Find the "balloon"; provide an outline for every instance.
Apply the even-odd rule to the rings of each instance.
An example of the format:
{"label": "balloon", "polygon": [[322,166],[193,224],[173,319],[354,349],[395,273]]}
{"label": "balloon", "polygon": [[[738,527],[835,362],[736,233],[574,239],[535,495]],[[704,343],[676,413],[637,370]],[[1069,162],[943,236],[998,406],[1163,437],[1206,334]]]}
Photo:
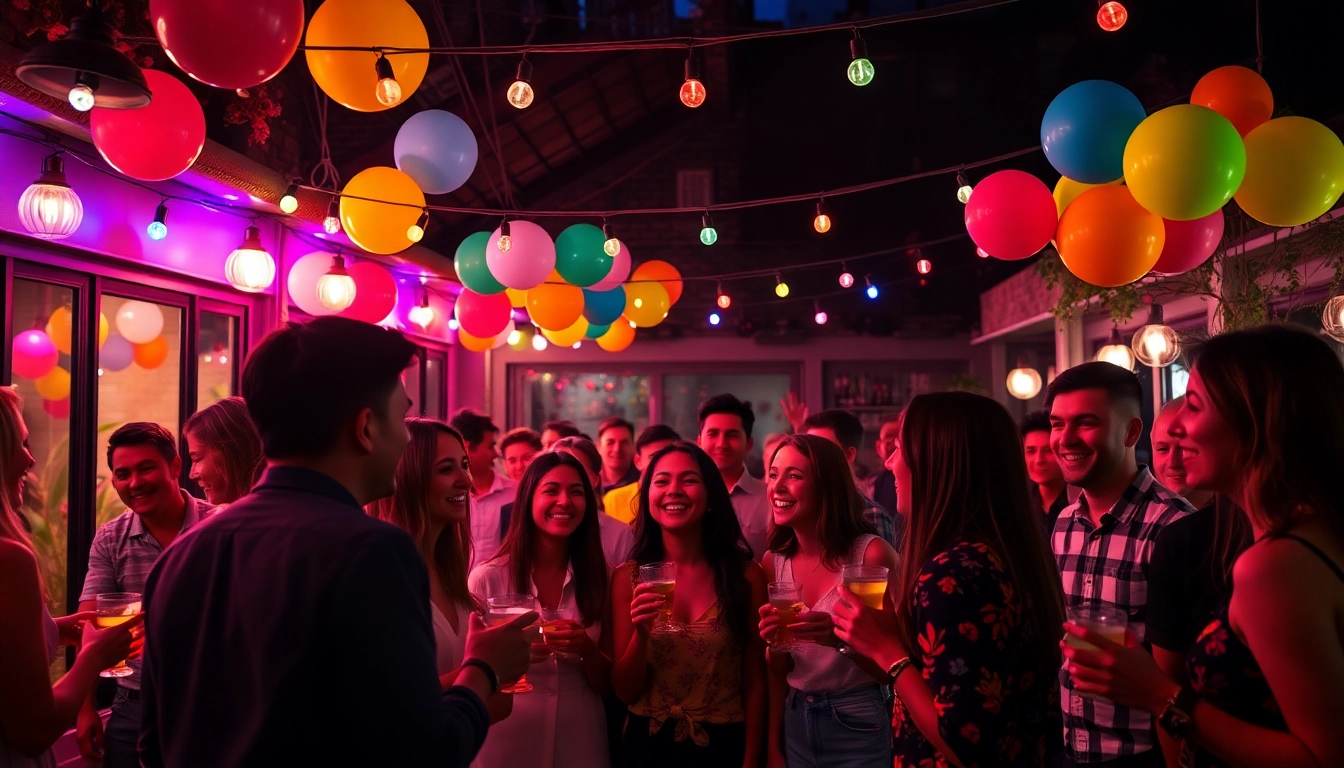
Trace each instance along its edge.
{"label": "balloon", "polygon": [[1344,144],[1330,129],[1316,121],[1300,117],[1282,117],[1267,122],[1246,135],[1246,176],[1235,198],[1244,212],[1258,221],[1275,226],[1297,226],[1314,220],[1329,211],[1344,191]]}
{"label": "balloon", "polygon": [[240,3],[235,0],[149,0],[150,21],[167,56],[190,77],[212,86],[230,90],[251,87],[271,79],[286,66],[296,51],[303,32],[305,14],[303,0],[250,0]]}
{"label": "balloon", "polygon": [[128,300],[121,305],[115,316],[116,329],[128,341],[134,344],[144,344],[160,336],[164,325],[163,313],[157,305],[137,300]]}
{"label": "balloon", "polygon": [[588,287],[595,291],[609,291],[623,284],[629,276],[631,271],[631,253],[627,244],[621,241],[621,246],[616,256],[612,258],[611,267],[606,276],[596,283]]}
{"label": "balloon", "polygon": [[534,324],[543,330],[562,331],[571,327],[582,315],[584,304],[584,293],[581,288],[563,283],[547,282],[528,290],[527,299],[527,310]]}
{"label": "balloon", "polygon": [[646,283],[629,283],[625,285],[626,301],[624,316],[642,328],[652,327],[662,322],[667,316],[670,306],[670,299],[666,290],[660,283],[648,282]]}
{"label": "balloon", "polygon": [[131,365],[135,358],[135,346],[121,335],[111,334],[99,353],[99,365],[105,372],[118,372],[124,370]]}
{"label": "balloon", "polygon": [[325,252],[313,252],[301,257],[291,265],[287,281],[288,293],[291,301],[305,313],[312,316],[336,315],[336,311],[327,307],[320,302],[317,292],[317,281],[331,269],[336,254]]}
{"label": "balloon", "polygon": [[[1099,185],[1082,183],[1062,176],[1053,190],[1053,196],[1056,202],[1057,215],[1062,216],[1064,211],[1074,199],[1085,191]],[[1107,184],[1120,184],[1122,180],[1118,179]]]}
{"label": "balloon", "polygon": [[374,324],[379,323],[393,311],[396,305],[397,291],[395,280],[386,268],[376,263],[368,261],[361,261],[346,267],[356,287],[355,299],[350,306],[340,312],[340,316]]}
{"label": "balloon", "polygon": [[1213,70],[1200,79],[1192,92],[1190,103],[1211,109],[1228,119],[1244,138],[1250,131],[1271,119],[1273,111],[1273,96],[1267,83],[1256,71],[1240,66],[1224,66]]}
{"label": "balloon", "polygon": [[12,350],[13,354],[12,371],[14,375],[31,380],[36,380],[50,373],[57,365],[60,354],[56,345],[46,332],[39,330],[29,330],[17,334],[13,340]]}
{"label": "balloon", "polygon": [[1177,105],[1159,111],[1148,118],[1133,132],[1124,152],[1125,181],[1136,201],[1144,208],[1166,219],[1185,221],[1204,217],[1219,209],[1231,198],[1241,184],[1246,168],[1246,152],[1241,138],[1227,119],[1206,107],[1194,105]]}
{"label": "balloon", "polygon": [[484,352],[493,348],[495,341],[495,337],[482,338],[473,336],[460,328],[457,332],[458,343],[463,347],[474,352]]}
{"label": "balloon", "polygon": [[526,307],[526,297],[527,291],[518,289],[506,288],[505,291],[510,301],[511,307],[517,309]]}
{"label": "balloon", "polygon": [[575,286],[586,287],[594,285],[605,278],[613,265],[613,258],[605,253],[604,245],[607,238],[602,229],[590,224],[578,223],[564,229],[555,240],[556,256],[556,268],[565,281]]}
{"label": "balloon", "polygon": [[455,271],[462,284],[475,292],[487,295],[499,293],[507,289],[491,275],[486,259],[486,246],[491,236],[489,232],[481,231],[468,235],[457,248],[454,260]]}
{"label": "balloon", "polygon": [[372,253],[389,254],[400,252],[412,244],[406,231],[420,219],[425,203],[424,195],[411,177],[393,167],[375,166],[359,172],[345,185],[340,198],[340,216],[342,225],[349,239],[360,247]]}
{"label": "balloon", "polygon": [[70,411],[70,401],[68,397],[60,400],[43,400],[43,408],[46,413],[53,418],[58,419],[68,419]]}
{"label": "balloon", "polygon": [[1143,106],[1133,94],[1122,86],[1103,80],[1087,80],[1072,85],[1057,95],[1047,108],[1041,126],[1041,141],[1045,154],[1051,165],[1065,177],[1087,184],[1099,184],[1119,179],[1123,174],[1122,160],[1127,139],[1146,116]]}
{"label": "balloon", "polygon": [[583,288],[584,300],[583,314],[590,324],[601,325],[609,324],[621,316],[624,311],[626,302],[626,293],[622,285],[606,291],[597,291]]}
{"label": "balloon", "polygon": [[642,264],[633,271],[630,280],[635,281],[657,280],[668,293],[670,304],[675,305],[681,296],[683,289],[683,285],[680,272],[670,263],[660,260],[653,260]]}
{"label": "balloon", "polygon": [[1205,217],[1190,221],[1165,220],[1165,243],[1159,259],[1152,269],[1155,274],[1166,276],[1176,275],[1198,267],[1213,254],[1222,238],[1224,227],[1224,215],[1221,209]]}
{"label": "balloon", "polygon": [[496,229],[491,235],[486,247],[486,257],[490,272],[497,281],[509,288],[529,290],[545,282],[556,266],[556,251],[554,243],[544,229],[530,221],[514,220],[509,222],[512,244],[508,251],[499,250],[500,229]]}
{"label": "balloon", "polygon": [[168,344],[164,337],[160,336],[144,344],[135,344],[134,349],[134,362],[143,369],[150,370],[159,367],[168,357]]}
{"label": "balloon", "polygon": [[[59,352],[70,356],[72,348],[72,330],[73,317],[70,308],[65,306],[54,309],[45,326],[46,334],[51,338]],[[110,329],[106,316],[100,313],[99,318],[99,334],[98,343],[100,347],[106,342]]]}
{"label": "balloon", "polygon": [[398,131],[394,143],[395,165],[414,180],[426,194],[447,194],[461,187],[472,174],[478,159],[478,145],[473,133],[461,118],[447,111],[433,109],[420,112],[406,120]]}
{"label": "balloon", "polygon": [[607,332],[596,340],[598,345],[603,349],[609,352],[618,352],[628,348],[635,338],[635,330],[625,318],[622,318],[611,324]]}
{"label": "balloon", "polygon": [[544,337],[554,344],[563,347],[571,347],[585,338],[589,327],[588,321],[581,317],[568,328],[558,331],[554,331],[543,328],[541,331]]}
{"label": "balloon", "polygon": [[1055,200],[1042,182],[1030,174],[1016,170],[1004,170],[993,173],[979,183],[965,208],[965,222],[968,233],[977,246],[999,259],[1018,260],[1030,257],[1046,245],[1054,234],[1058,217]]}
{"label": "balloon", "polygon": [[595,340],[606,334],[611,326],[611,324],[601,325],[596,325],[590,323],[585,334],[586,338]]}
{"label": "balloon", "polygon": [[57,366],[43,376],[35,380],[35,387],[39,395],[48,400],[63,400],[69,397],[71,389],[71,377],[69,372],[64,368]]}
{"label": "balloon", "polygon": [[[335,101],[355,111],[375,112],[391,108],[379,102],[375,94],[378,79],[375,72],[376,55],[372,48],[427,48],[429,42],[425,26],[411,6],[402,0],[325,0],[309,21],[305,42],[309,46],[345,46],[371,49],[363,51],[304,50],[311,74],[321,89]],[[429,61],[429,53],[393,54],[386,57],[401,89],[401,103],[407,102],[423,80]]]}
{"label": "balloon", "polygon": [[492,349],[497,349],[507,345],[509,338],[516,329],[515,323],[511,318],[505,329],[498,334],[492,341]]}
{"label": "balloon", "polygon": [[494,337],[507,327],[511,319],[511,311],[505,294],[482,295],[468,289],[463,289],[458,297],[454,308],[455,316],[459,324],[459,330],[481,339],[488,339],[493,343]]}
{"label": "balloon", "polygon": [[1140,279],[1152,269],[1162,251],[1165,240],[1164,223],[1160,217],[1142,208],[1135,200],[1127,187],[1106,185],[1086,191],[1069,205],[1060,221],[1056,238],[1063,263],[1076,277],[1092,285],[1110,288],[1128,284]]}
{"label": "balloon", "polygon": [[142,70],[154,97],[149,105],[133,109],[94,107],[90,113],[90,130],[94,145],[102,156],[113,168],[127,176],[146,181],[159,181],[175,177],[192,166],[203,149],[206,136],[205,118],[199,102],[187,86],[169,74],[155,70]]}

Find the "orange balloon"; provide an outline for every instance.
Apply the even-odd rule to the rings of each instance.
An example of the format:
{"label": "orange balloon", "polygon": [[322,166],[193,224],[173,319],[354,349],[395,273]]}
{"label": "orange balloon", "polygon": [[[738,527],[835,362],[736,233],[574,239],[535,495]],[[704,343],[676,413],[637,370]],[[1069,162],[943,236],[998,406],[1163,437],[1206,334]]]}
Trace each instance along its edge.
{"label": "orange balloon", "polygon": [[524,308],[526,305],[526,295],[527,291],[518,289],[506,288],[506,293],[509,297],[512,308]]}
{"label": "orange balloon", "polygon": [[157,368],[166,361],[169,350],[167,340],[163,336],[159,336],[143,344],[134,344],[134,362],[142,368],[148,370]]}
{"label": "orange balloon", "polygon": [[543,330],[563,331],[571,327],[582,315],[584,301],[582,289],[572,285],[548,281],[527,291],[527,310],[534,324]]}
{"label": "orange balloon", "polygon": [[609,352],[619,352],[630,346],[635,337],[635,329],[625,317],[621,317],[611,324],[607,332],[596,340],[600,347]]}
{"label": "orange balloon", "polygon": [[553,331],[542,328],[542,335],[552,343],[562,347],[571,347],[576,343],[584,340],[589,326],[588,321],[581,316],[572,326],[560,331]]}
{"label": "orange balloon", "polygon": [[1165,226],[1161,217],[1142,208],[1135,200],[1128,187],[1107,185],[1093,188],[1082,193],[1066,208],[1057,228],[1056,240],[1060,255],[1066,267],[1078,278],[1093,285],[1110,288],[1132,283],[1147,274],[1157,262],[1165,243]]}
{"label": "orange balloon", "polygon": [[639,265],[630,276],[629,281],[640,281],[655,280],[660,282],[668,294],[671,305],[675,305],[681,296],[683,289],[681,275],[675,267],[666,261],[658,260],[652,260]]}
{"label": "orange balloon", "polygon": [[495,342],[495,338],[481,338],[472,336],[464,331],[459,329],[457,333],[458,339],[458,343],[467,350],[475,352],[484,352],[492,349]]}
{"label": "orange balloon", "polygon": [[1207,107],[1222,115],[1230,121],[1241,136],[1245,137],[1251,130],[1271,119],[1273,112],[1273,96],[1268,84],[1256,71],[1240,66],[1225,66],[1213,70],[1200,79],[1193,90],[1190,103]]}

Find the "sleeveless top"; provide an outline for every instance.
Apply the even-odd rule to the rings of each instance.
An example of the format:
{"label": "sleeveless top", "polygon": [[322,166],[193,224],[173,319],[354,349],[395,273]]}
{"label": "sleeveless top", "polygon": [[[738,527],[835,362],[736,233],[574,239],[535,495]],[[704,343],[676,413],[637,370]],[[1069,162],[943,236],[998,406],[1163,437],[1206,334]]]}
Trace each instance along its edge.
{"label": "sleeveless top", "polygon": [[[1284,732],[1289,730],[1272,691],[1250,649],[1232,630],[1229,618],[1230,598],[1215,614],[1211,623],[1206,626],[1187,655],[1186,670],[1191,689],[1211,704],[1237,718],[1258,726]],[[1184,746],[1183,764],[1200,768],[1227,765],[1210,753],[1187,741]],[[1316,555],[1344,582],[1344,571],[1316,546],[1297,535],[1287,534],[1281,537],[1295,540]]]}
{"label": "sleeveless top", "polygon": [[[25,756],[11,749],[8,745],[4,733],[0,731],[0,768],[55,768],[56,762],[50,749],[35,758]],[[59,628],[44,605],[42,616],[42,626],[47,657],[49,661],[55,658],[59,645]]]}
{"label": "sleeveless top", "polygon": [[[815,643],[799,643],[799,647],[792,654],[794,665],[785,678],[792,689],[809,692],[833,692],[878,685],[877,681],[849,658],[839,653],[838,649]],[[830,613],[839,596],[838,590],[842,588],[840,574],[836,573],[832,586],[808,610]],[[867,547],[877,536],[870,534],[859,535],[852,546],[848,558],[842,561],[842,565],[862,564]],[[785,558],[774,552],[775,582],[794,582],[793,557]]]}
{"label": "sleeveless top", "polygon": [[[744,722],[742,648],[725,623],[720,621],[721,605],[717,600],[699,619],[688,624],[683,632],[675,634],[654,634],[650,636],[648,655],[649,675],[645,688],[639,699],[628,708],[632,714],[649,718],[649,735],[657,734],[670,719],[675,724],[674,739],[678,741],[692,740],[698,746],[708,746],[710,740],[700,723],[721,724]],[[631,560],[628,564],[632,581],[636,580],[638,564]]]}
{"label": "sleeveless top", "polygon": [[471,607],[460,605],[456,605],[460,631],[454,631],[451,624],[438,607],[430,602],[432,626],[436,647],[436,658],[437,674],[442,675],[459,667],[464,659],[466,627],[470,617]]}

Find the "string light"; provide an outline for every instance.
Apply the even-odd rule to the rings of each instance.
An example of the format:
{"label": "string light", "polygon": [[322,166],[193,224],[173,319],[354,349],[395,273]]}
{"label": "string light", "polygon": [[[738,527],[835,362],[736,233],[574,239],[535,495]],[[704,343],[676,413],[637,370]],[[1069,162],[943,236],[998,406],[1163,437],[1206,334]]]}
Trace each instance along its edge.
{"label": "string light", "polygon": [[917,271],[922,275],[926,275],[930,273],[932,268],[931,261],[927,259],[920,259],[917,263]]}
{"label": "string light", "polygon": [[356,285],[346,269],[344,260],[342,256],[333,256],[332,267],[317,282],[316,289],[319,301],[325,308],[338,312],[348,308],[354,301],[356,294]]}
{"label": "string light", "polygon": [[986,259],[990,258],[990,254],[982,248],[976,247],[976,252],[979,258]]}
{"label": "string light", "polygon": [[[460,325],[455,317],[450,317],[448,321],[448,326],[451,331],[455,331],[459,330]],[[518,333],[516,330],[512,333]],[[510,343],[515,343],[511,341]],[[512,335],[510,338],[512,339]]]}
{"label": "string light", "polygon": [[713,326],[718,326],[721,322],[721,315],[717,312],[711,312],[708,318],[709,324]]}
{"label": "string light", "polygon": [[958,201],[964,204],[968,203],[973,191],[968,179],[962,171],[958,171],[956,179],[958,184],[957,197]]}
{"label": "string light", "polygon": [[247,226],[243,241],[230,255],[225,263],[225,276],[236,289],[246,292],[259,293],[270,287],[275,278],[276,268],[274,260],[263,247],[260,240],[260,230],[254,226]]}
{"label": "string light", "polygon": [[703,104],[706,98],[706,89],[698,78],[698,69],[694,60],[694,49],[688,51],[688,56],[684,66],[684,82],[679,91],[680,100],[686,107],[697,108]]}
{"label": "string light", "polygon": [[1133,370],[1135,358],[1133,352],[1129,346],[1125,344],[1117,327],[1114,325],[1107,344],[1098,351],[1095,359],[1098,361],[1111,363],[1127,370]]}
{"label": "string light", "polygon": [[718,237],[717,233],[712,223],[712,220],[707,210],[702,217],[702,228],[699,235],[701,243],[707,246],[713,245],[717,241]]}
{"label": "string light", "polygon": [[731,297],[723,292],[721,283],[718,283],[716,303],[720,309],[728,309],[732,303]]}
{"label": "string light", "polygon": [[429,222],[429,213],[427,209],[423,209],[421,214],[416,223],[411,225],[407,231],[407,238],[413,243],[417,243],[422,240]]}
{"label": "string light", "polygon": [[398,104],[402,98],[402,90],[394,75],[390,61],[379,51],[375,60],[375,72],[378,79],[376,84],[375,95],[380,104],[389,107]]}
{"label": "string light", "polygon": [[1128,18],[1128,13],[1125,7],[1119,2],[1112,0],[1100,5],[1097,15],[1097,23],[1104,31],[1111,32],[1118,31],[1126,22]]}
{"label": "string light", "polygon": [[506,340],[507,344],[510,346],[517,347],[522,342],[523,336],[522,332],[516,329],[511,330]]}
{"label": "string light", "polygon": [[828,321],[828,314],[820,308],[819,301],[814,300],[814,309],[815,311],[814,318],[816,325],[825,325]]}
{"label": "string light", "polygon": [[502,252],[509,252],[512,247],[512,243],[509,220],[505,217],[502,222],[499,229],[500,235],[497,241],[497,249]]}
{"label": "string light", "polygon": [[536,332],[533,336],[531,342],[533,349],[539,352],[547,349],[548,343],[544,336],[540,332]]}
{"label": "string light", "polygon": [[873,65],[867,57],[866,43],[861,37],[857,28],[855,28],[853,38],[850,43],[851,60],[847,70],[847,77],[854,86],[865,86],[872,82],[875,72]]}
{"label": "string light", "polygon": [[409,311],[408,315],[411,322],[423,329],[427,327],[433,320],[435,316],[435,312],[429,303],[428,289],[423,289],[420,303]]}
{"label": "string light", "polygon": [[532,66],[524,54],[517,67],[515,80],[509,87],[506,94],[508,103],[518,109],[525,109],[533,103],[535,96],[534,90],[530,84],[532,73]]}
{"label": "string light", "polygon": [[843,288],[847,289],[853,286],[855,282],[854,276],[848,271],[844,262],[841,262],[842,271],[838,279],[839,285]]}
{"label": "string light", "polygon": [[334,235],[341,231],[341,225],[338,213],[338,208],[339,196],[333,195],[330,200],[326,215],[323,221],[323,228],[326,233]]}
{"label": "string light", "polygon": [[604,252],[609,256],[614,257],[619,255],[621,246],[620,242],[613,234],[605,218],[604,217],[602,228],[605,239],[603,247]]}
{"label": "string light", "polygon": [[280,210],[287,214],[293,214],[298,208],[298,199],[297,201],[298,186],[297,182],[290,182],[279,202],[279,206]]}
{"label": "string light", "polygon": [[1029,366],[1025,358],[1019,357],[1017,361],[1017,367],[1010,371],[1006,380],[1006,386],[1009,393],[1014,397],[1021,400],[1029,400],[1038,395],[1042,387],[1042,381],[1039,372]]}
{"label": "string light", "polygon": [[147,227],[147,233],[152,240],[159,241],[164,239],[167,235],[166,218],[168,211],[165,199],[156,209],[154,220]]}
{"label": "string light", "polygon": [[819,233],[826,233],[831,229],[832,221],[828,214],[825,211],[824,204],[824,200],[819,199],[816,205],[816,214],[813,222],[815,231]]}
{"label": "string light", "polygon": [[36,237],[50,240],[63,239],[74,233],[82,221],[82,203],[78,195],[67,182],[62,159],[56,153],[43,159],[41,176],[23,192],[18,204],[19,217],[25,228]]}
{"label": "string light", "polygon": [[1150,308],[1150,313],[1147,323],[1137,331],[1133,338],[1131,348],[1138,361],[1149,367],[1164,368],[1175,362],[1181,351],[1181,345],[1179,335],[1176,331],[1164,323],[1162,306],[1154,302]]}
{"label": "string light", "polygon": [[780,273],[776,273],[777,284],[775,288],[775,294],[780,298],[786,298],[789,294],[790,290],[788,284],[784,282]]}
{"label": "string light", "polygon": [[865,276],[866,287],[865,292],[869,299],[874,299],[878,298],[879,290],[877,286],[871,280],[870,276]]}

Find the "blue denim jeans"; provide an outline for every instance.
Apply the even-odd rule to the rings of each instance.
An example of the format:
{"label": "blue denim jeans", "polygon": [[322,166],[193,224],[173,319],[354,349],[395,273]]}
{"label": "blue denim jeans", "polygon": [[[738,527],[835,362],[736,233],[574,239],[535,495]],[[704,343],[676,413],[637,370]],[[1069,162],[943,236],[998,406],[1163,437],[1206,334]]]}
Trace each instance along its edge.
{"label": "blue denim jeans", "polygon": [[127,687],[119,686],[111,708],[111,714],[105,725],[104,734],[104,754],[103,768],[139,768],[140,762],[138,755],[138,739],[140,731],[141,707],[137,691],[133,694]]}
{"label": "blue denim jeans", "polygon": [[881,687],[875,685],[839,692],[805,692],[790,688],[787,694],[784,713],[785,755],[789,768],[890,768],[892,761],[891,716],[884,691]]}

